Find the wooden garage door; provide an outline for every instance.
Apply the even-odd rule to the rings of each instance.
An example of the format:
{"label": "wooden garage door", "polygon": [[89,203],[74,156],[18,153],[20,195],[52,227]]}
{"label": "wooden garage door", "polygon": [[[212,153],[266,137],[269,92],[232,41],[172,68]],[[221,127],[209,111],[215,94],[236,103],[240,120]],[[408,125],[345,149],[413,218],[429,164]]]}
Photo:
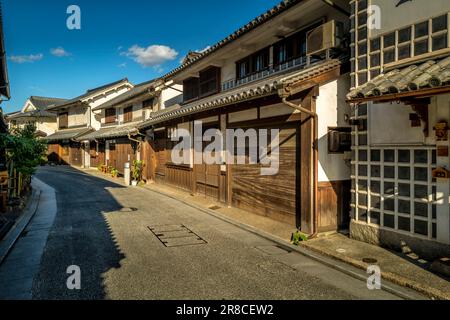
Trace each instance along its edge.
{"label": "wooden garage door", "polygon": [[232,201],[234,206],[248,211],[267,216],[280,221],[295,225],[297,213],[296,195],[297,185],[296,178],[299,173],[298,166],[298,159],[299,133],[297,129],[293,128],[284,128],[280,130],[280,162],[278,174],[271,176],[261,176],[261,165],[232,165]]}
{"label": "wooden garage door", "polygon": [[70,148],[69,144],[61,144],[63,145],[60,145],[59,155],[60,153],[61,164],[68,165],[70,162]]}
{"label": "wooden garage door", "polygon": [[82,154],[81,145],[77,143],[71,143],[70,148],[70,164],[74,166],[82,166]]}
{"label": "wooden garage door", "polygon": [[160,182],[165,182],[166,172],[166,166],[168,157],[167,144],[166,131],[161,131],[156,133],[155,134],[155,139],[153,143],[153,147],[155,156],[155,162],[154,166],[155,174],[155,181]]}
{"label": "wooden garage door", "polygon": [[[202,164],[195,164],[194,167],[195,176],[196,190],[197,194],[215,200],[219,200],[220,186],[220,180],[221,172],[220,165],[208,165],[204,163]],[[218,124],[213,124],[207,125],[203,124],[203,134],[210,129],[218,129]],[[208,145],[212,142],[203,142],[203,151]]]}
{"label": "wooden garage door", "polygon": [[109,146],[109,155],[108,166],[115,168],[117,168],[117,164],[116,157],[117,157],[116,152],[116,147],[115,143],[111,143],[110,141]]}
{"label": "wooden garage door", "polygon": [[136,157],[134,150],[132,146],[132,142],[127,139],[122,139],[116,142],[116,153],[115,151],[116,156],[116,169],[122,174],[123,174],[126,162],[127,163],[129,163],[131,168]]}
{"label": "wooden garage door", "polygon": [[52,163],[60,163],[60,159],[59,150],[60,146],[57,144],[49,144],[48,147],[48,161]]}

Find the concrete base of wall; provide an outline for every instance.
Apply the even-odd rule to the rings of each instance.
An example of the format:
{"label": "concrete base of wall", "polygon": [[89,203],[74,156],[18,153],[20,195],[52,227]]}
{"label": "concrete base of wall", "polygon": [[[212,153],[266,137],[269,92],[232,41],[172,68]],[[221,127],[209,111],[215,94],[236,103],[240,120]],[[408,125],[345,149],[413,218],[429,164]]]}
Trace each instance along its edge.
{"label": "concrete base of wall", "polygon": [[384,230],[378,227],[369,225],[353,220],[352,219],[350,227],[350,237],[356,240],[388,248],[397,251],[401,251],[404,243],[416,254],[425,259],[431,261],[440,258],[450,256],[450,246],[433,241],[420,239],[407,235],[400,234],[394,231]]}

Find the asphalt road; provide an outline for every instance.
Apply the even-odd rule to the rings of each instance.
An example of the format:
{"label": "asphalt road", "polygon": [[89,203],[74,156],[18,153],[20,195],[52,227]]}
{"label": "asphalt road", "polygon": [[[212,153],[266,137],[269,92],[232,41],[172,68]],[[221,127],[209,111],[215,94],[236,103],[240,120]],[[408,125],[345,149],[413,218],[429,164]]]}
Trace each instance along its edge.
{"label": "asphalt road", "polygon": [[[287,252],[270,241],[175,200],[141,188],[125,188],[119,185],[68,167],[47,167],[39,169],[36,177],[56,190],[57,213],[49,234],[32,287],[32,299],[252,299],[398,299],[398,297],[382,290],[368,291],[366,283],[295,252]],[[78,266],[81,271],[81,290],[71,290],[67,288],[68,266]]]}

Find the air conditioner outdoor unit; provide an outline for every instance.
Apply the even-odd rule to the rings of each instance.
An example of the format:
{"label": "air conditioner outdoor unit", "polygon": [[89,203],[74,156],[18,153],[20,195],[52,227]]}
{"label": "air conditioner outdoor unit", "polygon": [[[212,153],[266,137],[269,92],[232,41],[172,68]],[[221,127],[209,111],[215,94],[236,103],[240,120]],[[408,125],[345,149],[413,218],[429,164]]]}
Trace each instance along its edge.
{"label": "air conditioner outdoor unit", "polygon": [[340,47],[343,36],[343,23],[332,20],[327,22],[311,31],[307,34],[307,56],[316,55],[322,53],[327,50]]}

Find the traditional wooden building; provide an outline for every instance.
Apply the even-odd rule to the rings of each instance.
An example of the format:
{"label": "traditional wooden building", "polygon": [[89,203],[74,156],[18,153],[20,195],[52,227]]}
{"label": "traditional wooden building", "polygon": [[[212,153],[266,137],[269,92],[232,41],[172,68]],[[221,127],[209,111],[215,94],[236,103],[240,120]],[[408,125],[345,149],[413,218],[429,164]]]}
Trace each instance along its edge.
{"label": "traditional wooden building", "polygon": [[450,94],[450,27],[449,22],[450,2],[446,0],[422,1],[403,1],[362,0],[351,1],[352,49],[352,89],[348,96],[348,102],[352,104],[352,147],[353,151],[352,170],[352,209],[351,236],[356,239],[395,248],[408,246],[423,257],[433,258],[450,254],[450,222],[449,207],[450,171],[448,130]]}
{"label": "traditional wooden building", "polygon": [[62,164],[67,164],[75,166],[79,166],[90,167],[91,153],[91,148],[89,142],[82,143],[76,139],[81,136],[101,128],[101,117],[93,113],[92,109],[114,98],[131,89],[133,86],[127,79],[123,79],[94,89],[89,90],[84,94],[78,97],[63,102],[49,108],[49,111],[57,113],[57,131],[53,134],[45,138],[48,143],[49,156],[50,160]]}
{"label": "traditional wooden building", "polygon": [[[252,21],[209,49],[184,60],[184,64],[166,75],[163,79],[183,86],[183,103],[153,113],[139,128],[146,138],[142,153],[144,160],[148,163],[146,175],[150,180],[174,186],[224,205],[233,206],[291,224],[309,234],[335,230],[348,224],[350,188],[350,148],[350,126],[348,120],[350,109],[345,100],[350,84],[345,30],[349,30],[349,7],[347,1],[334,1],[333,5],[320,1],[284,1],[284,2]],[[227,156],[225,162],[211,164],[201,160],[208,149],[208,143],[202,140],[188,151],[187,161],[181,164],[173,160],[173,148],[178,142],[177,129],[183,129],[191,134],[192,140],[197,140],[210,129],[216,129],[223,133],[225,146],[232,144],[226,136],[227,130],[261,130],[279,129],[279,167],[276,175],[262,175],[261,171],[265,166],[259,157],[258,165],[247,161],[245,165],[232,164],[231,156]],[[201,134],[195,134],[196,122],[202,122]],[[267,147],[263,140],[257,139],[258,149]]]}
{"label": "traditional wooden building", "polygon": [[46,97],[31,96],[25,103],[20,112],[17,112],[7,116],[6,120],[7,120],[10,128],[15,127],[23,127],[27,124],[31,123],[35,125],[36,129],[36,134],[40,137],[45,137],[55,133],[57,129],[57,116],[56,112],[50,112],[48,109],[58,104],[64,103],[67,100],[63,99]]}
{"label": "traditional wooden building", "polygon": [[142,137],[136,127],[145,120],[156,107],[158,100],[158,93],[155,88],[158,81],[149,81],[144,83],[137,85],[132,89],[92,109],[93,113],[100,119],[101,125],[100,129],[78,138],[79,142],[90,143],[90,167],[96,167],[103,164],[116,169],[122,174],[126,163],[132,164],[134,160],[140,159],[140,149]]}

